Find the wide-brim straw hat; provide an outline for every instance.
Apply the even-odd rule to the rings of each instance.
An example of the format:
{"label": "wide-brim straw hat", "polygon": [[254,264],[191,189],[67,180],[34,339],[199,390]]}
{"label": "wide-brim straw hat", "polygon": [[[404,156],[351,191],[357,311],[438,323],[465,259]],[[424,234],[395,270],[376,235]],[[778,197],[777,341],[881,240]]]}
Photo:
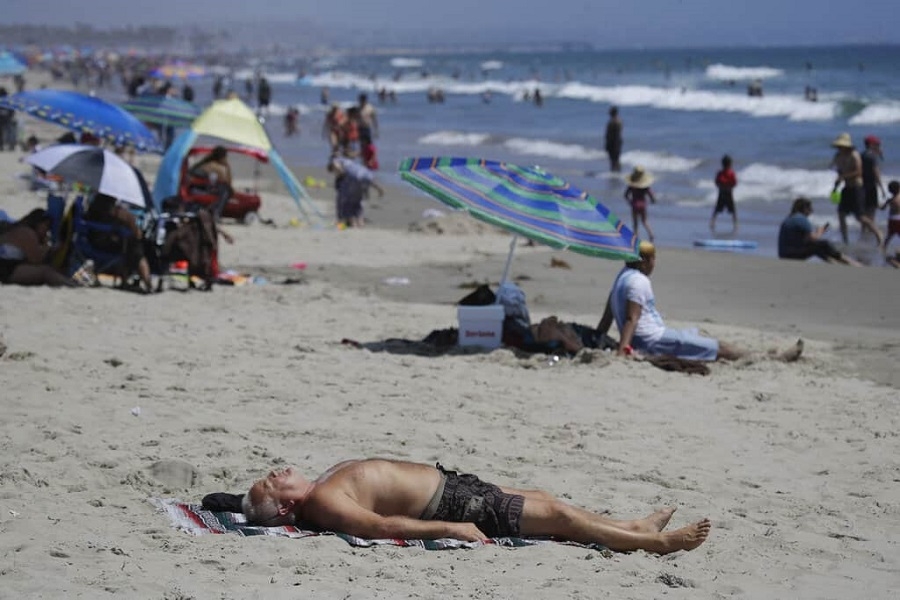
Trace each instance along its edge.
{"label": "wide-brim straw hat", "polygon": [[842,133],[831,143],[832,147],[839,148],[852,148],[854,147],[849,133]]}
{"label": "wide-brim straw hat", "polygon": [[637,166],[633,170],[631,174],[627,177],[626,181],[630,186],[638,188],[648,188],[654,182],[654,178],[641,167]]}

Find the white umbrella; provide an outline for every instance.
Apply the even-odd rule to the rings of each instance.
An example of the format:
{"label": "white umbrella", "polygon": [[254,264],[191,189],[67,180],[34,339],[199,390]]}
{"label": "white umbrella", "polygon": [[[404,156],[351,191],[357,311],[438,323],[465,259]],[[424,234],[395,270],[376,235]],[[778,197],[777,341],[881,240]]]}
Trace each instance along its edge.
{"label": "white umbrella", "polygon": [[62,144],[49,147],[25,157],[26,162],[46,172],[60,176],[69,183],[79,183],[99,192],[141,208],[147,208],[150,197],[150,192],[143,177],[139,171],[120,157],[109,151],[95,146],[72,144]]}

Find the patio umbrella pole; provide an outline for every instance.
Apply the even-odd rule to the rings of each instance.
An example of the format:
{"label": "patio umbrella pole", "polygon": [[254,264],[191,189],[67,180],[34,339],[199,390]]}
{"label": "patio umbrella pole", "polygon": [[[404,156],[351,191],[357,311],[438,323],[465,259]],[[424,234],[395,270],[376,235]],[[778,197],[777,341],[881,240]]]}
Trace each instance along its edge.
{"label": "patio umbrella pole", "polygon": [[500,285],[503,285],[507,280],[512,261],[518,238],[518,235],[514,234],[510,243],[510,247],[508,255],[501,280]]}

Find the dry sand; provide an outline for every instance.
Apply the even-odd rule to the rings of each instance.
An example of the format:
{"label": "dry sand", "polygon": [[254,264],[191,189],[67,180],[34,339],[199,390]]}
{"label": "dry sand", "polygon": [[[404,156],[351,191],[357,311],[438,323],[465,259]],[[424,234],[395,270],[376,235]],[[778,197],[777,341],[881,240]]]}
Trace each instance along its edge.
{"label": "dry sand", "polygon": [[[688,376],[601,354],[591,363],[516,358],[509,350],[434,358],[359,350],[340,344],[342,337],[371,342],[396,337],[415,338],[456,323],[453,302],[466,293],[460,284],[498,280],[510,237],[461,224],[406,230],[425,208],[440,208],[407,190],[392,190],[369,208],[370,228],[346,231],[289,226],[293,205],[266,182],[264,212],[278,226],[229,227],[237,242],[222,249],[220,262],[269,279],[269,284],[217,288],[211,293],[170,291],[149,298],[107,288],[64,290],[0,287],[0,334],[7,348],[0,360],[0,393],[4,414],[0,427],[0,597],[269,598],[477,597],[616,598],[891,598],[900,584],[900,442],[897,417],[900,353],[900,277],[889,269],[839,267],[663,249],[653,278],[660,307],[673,325],[693,324],[764,354],[766,348],[806,339],[804,359],[789,366],[762,358],[713,366],[710,377]],[[438,552],[387,547],[355,549],[333,536],[301,540],[223,536],[191,537],[172,528],[147,500],[166,496],[195,501],[211,491],[242,491],[272,464],[294,463],[312,476],[339,460],[363,455],[443,462],[502,484],[543,488],[581,505],[623,517],[641,516],[663,505],[677,505],[674,527],[709,515],[715,525],[709,541],[694,552],[658,557],[639,552],[605,558],[597,552],[562,545]],[[526,292],[534,319],[552,314],[591,325],[596,322],[618,264],[539,248],[518,247],[513,272]],[[44,200],[15,181],[18,154],[0,154],[0,206],[17,217]],[[152,467],[162,461],[185,461],[188,476],[171,479]],[[322,211],[330,211],[330,189],[316,190]],[[549,268],[551,256],[567,261],[573,269]],[[407,278],[409,285],[387,285],[389,277]],[[303,280],[294,286],[277,284],[286,277]]]}

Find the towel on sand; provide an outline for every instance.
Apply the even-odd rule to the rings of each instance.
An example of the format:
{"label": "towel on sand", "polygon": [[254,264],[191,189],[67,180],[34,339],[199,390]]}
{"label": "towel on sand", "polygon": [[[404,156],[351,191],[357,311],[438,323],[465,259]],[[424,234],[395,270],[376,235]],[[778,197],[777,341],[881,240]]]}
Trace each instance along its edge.
{"label": "towel on sand", "polygon": [[[405,547],[417,547],[429,550],[437,550],[463,548],[476,548],[487,544],[513,548],[551,542],[553,540],[516,538],[511,537],[493,538],[483,542],[468,542],[452,539],[423,540],[381,539],[374,540],[361,538],[341,533],[303,529],[292,526],[268,527],[250,526],[242,513],[204,511],[200,505],[184,503],[176,499],[151,498],[150,502],[167,514],[175,527],[193,535],[234,533],[243,536],[267,535],[294,538],[300,538],[323,535],[334,535],[357,547],[370,547],[380,545],[387,545]],[[559,542],[567,545],[571,545],[603,551],[608,551],[604,546],[593,544],[584,545],[572,542]]]}

